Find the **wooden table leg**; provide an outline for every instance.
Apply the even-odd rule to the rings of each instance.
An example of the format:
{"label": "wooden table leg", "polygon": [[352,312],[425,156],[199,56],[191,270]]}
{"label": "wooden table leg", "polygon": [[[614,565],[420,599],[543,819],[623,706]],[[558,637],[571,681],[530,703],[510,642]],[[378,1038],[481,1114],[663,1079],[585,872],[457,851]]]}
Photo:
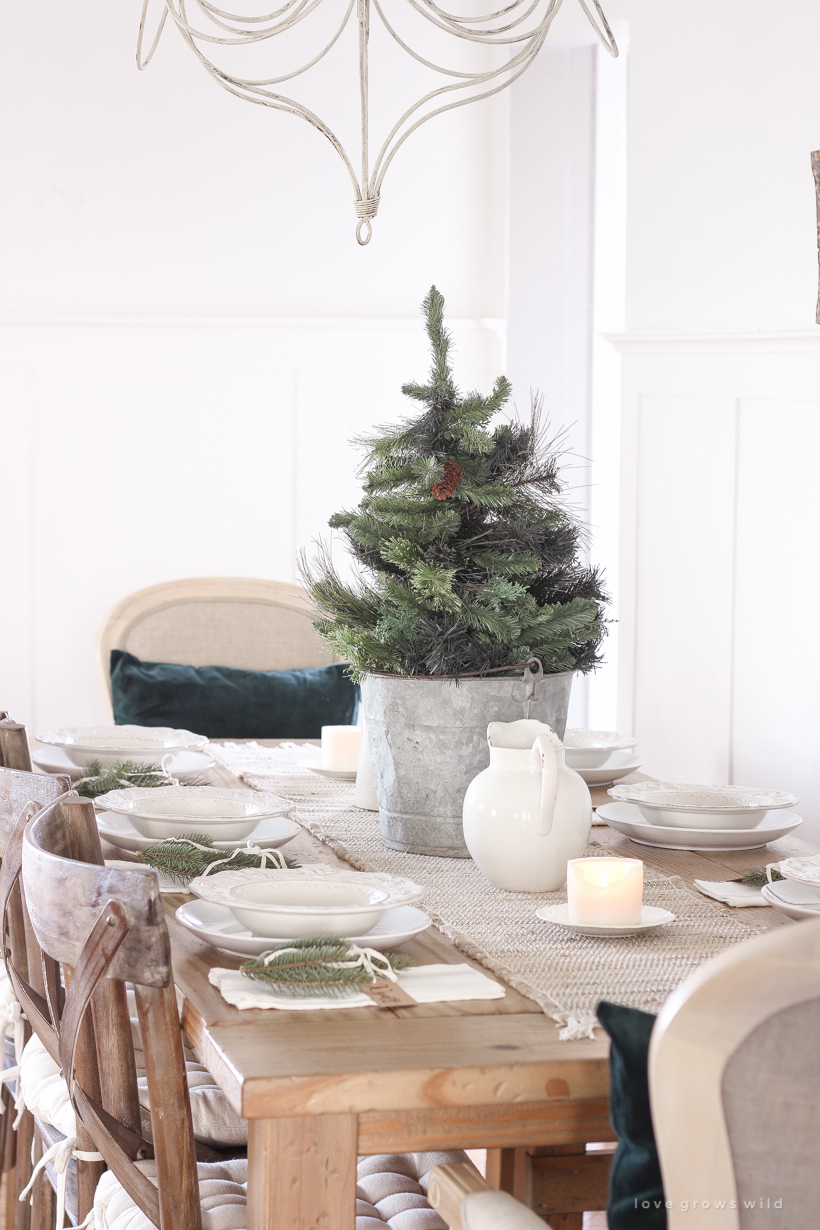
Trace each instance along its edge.
{"label": "wooden table leg", "polygon": [[357,1124],[355,1115],[330,1115],[254,1120],[249,1120],[248,1159],[248,1230],[355,1230],[357,1143]]}

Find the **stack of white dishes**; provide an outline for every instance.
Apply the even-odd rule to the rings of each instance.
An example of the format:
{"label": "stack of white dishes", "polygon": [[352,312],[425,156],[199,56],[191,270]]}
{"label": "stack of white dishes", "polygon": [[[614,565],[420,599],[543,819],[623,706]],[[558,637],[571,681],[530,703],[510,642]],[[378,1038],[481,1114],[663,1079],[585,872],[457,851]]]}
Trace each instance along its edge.
{"label": "stack of white dishes", "polygon": [[221,872],[193,880],[188,889],[202,900],[179,907],[177,921],[218,948],[242,956],[260,955],[275,945],[296,939],[331,934],[340,935],[358,944],[383,951],[398,945],[427,928],[431,921],[424,911],[411,906],[424,894],[424,889],[407,878],[383,873],[367,873],[313,863],[294,870],[256,869]]}
{"label": "stack of white dishes", "polygon": [[135,852],[170,837],[183,837],[192,833],[202,833],[212,838],[217,848],[229,851],[251,843],[262,849],[271,849],[283,845],[299,833],[301,827],[285,815],[293,808],[293,802],[273,794],[244,789],[230,789],[210,786],[180,785],[152,788],[129,788],[115,790],[94,799],[100,836],[113,845]]}
{"label": "stack of white dishes", "polygon": [[73,779],[82,776],[90,761],[98,761],[104,770],[119,760],[131,760],[141,765],[162,764],[182,781],[199,775],[215,763],[205,750],[209,742],[207,737],[188,731],[161,727],[146,727],[131,725],[111,725],[82,728],[63,728],[36,735],[36,739],[44,747],[32,749],[32,759],[39,768],[52,773],[68,773]]}
{"label": "stack of white dishes", "polygon": [[566,765],[579,773],[588,786],[607,786],[636,771],[643,762],[635,753],[636,739],[621,735],[617,732],[580,729],[566,729],[564,739]]}
{"label": "stack of white dishes", "polygon": [[784,860],[778,864],[781,873],[787,879],[764,885],[762,891],[764,897],[775,909],[789,917],[798,920],[820,917],[820,855],[795,857]]}
{"label": "stack of white dishes", "polygon": [[754,849],[785,836],[799,826],[803,819],[790,810],[799,800],[789,793],[753,787],[682,784],[649,781],[617,786],[607,791],[617,802],[597,808],[597,817],[640,844],[676,849],[706,850]]}

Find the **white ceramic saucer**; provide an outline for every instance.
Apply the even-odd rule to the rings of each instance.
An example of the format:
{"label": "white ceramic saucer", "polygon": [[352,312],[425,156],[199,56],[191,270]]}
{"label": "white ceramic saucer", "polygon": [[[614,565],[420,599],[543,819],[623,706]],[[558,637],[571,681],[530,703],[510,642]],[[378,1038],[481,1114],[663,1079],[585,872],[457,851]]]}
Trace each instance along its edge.
{"label": "white ceramic saucer", "polygon": [[573,771],[578,773],[589,786],[608,786],[637,770],[643,763],[642,759],[631,750],[613,751],[603,765],[591,769],[577,768]]}
{"label": "white ceramic saucer", "polygon": [[313,772],[325,777],[333,778],[338,780],[355,781],[357,776],[357,770],[338,770],[321,768],[313,766],[307,766]]}
{"label": "white ceramic saucer", "polygon": [[785,880],[763,885],[761,892],[765,900],[779,912],[794,920],[813,919],[820,917],[820,892],[816,889],[795,881]]}
{"label": "white ceramic saucer", "polygon": [[[273,849],[283,845],[297,835],[301,830],[297,822],[286,817],[264,817],[248,837],[233,841],[214,841],[215,848],[229,852],[252,843],[263,849]],[[145,837],[139,834],[126,816],[110,812],[100,812],[96,818],[100,836],[110,844],[135,853],[157,843],[157,839]]]}
{"label": "white ceramic saucer", "polygon": [[[85,770],[71,761],[63,748],[34,745],[31,754],[33,763],[45,772],[56,774],[68,774],[74,781],[82,776]],[[176,753],[172,775],[183,781],[193,780],[215,765],[215,760],[209,754],[202,752],[183,751]]]}
{"label": "white ceramic saucer", "polygon": [[[238,956],[258,956],[280,943],[285,944],[293,941],[255,936],[239,923],[228,908],[202,899],[183,904],[176,912],[177,921],[188,929],[219,949]],[[431,926],[430,918],[424,911],[412,906],[404,906],[386,912],[377,925],[364,935],[349,937],[352,942],[382,951],[398,946]]]}
{"label": "white ceramic saucer", "polygon": [[802,818],[792,812],[778,812],[768,816],[753,828],[741,829],[690,829],[648,824],[636,805],[628,803],[612,803],[597,808],[597,815],[610,826],[640,844],[656,847],[697,851],[708,850],[741,850],[758,848],[789,834],[802,823]]}
{"label": "white ceramic saucer", "polygon": [[657,928],[675,920],[675,915],[665,909],[643,905],[641,909],[641,923],[630,926],[606,926],[570,923],[568,905],[564,904],[543,907],[536,911],[536,916],[547,922],[552,923],[579,935],[599,937],[613,937],[634,935]]}

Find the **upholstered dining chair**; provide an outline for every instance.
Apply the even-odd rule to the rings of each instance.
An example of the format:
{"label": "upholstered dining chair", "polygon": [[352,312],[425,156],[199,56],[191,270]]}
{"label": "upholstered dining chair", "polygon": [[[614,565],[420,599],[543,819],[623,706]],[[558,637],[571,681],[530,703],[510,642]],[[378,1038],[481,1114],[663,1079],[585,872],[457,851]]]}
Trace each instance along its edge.
{"label": "upholstered dining chair", "polygon": [[[71,793],[37,813],[24,831],[9,843],[0,876],[0,893],[7,902],[18,874],[22,874],[23,896],[46,971],[46,995],[39,995],[12,960],[9,971],[19,998],[42,1044],[64,1073],[77,1124],[76,1148],[80,1151],[75,1217],[81,1222],[94,1206],[97,1225],[141,1225],[135,1207],[159,1230],[202,1230],[201,1199],[206,1201],[212,1219],[218,1206],[220,1230],[243,1230],[247,1226],[245,1188],[248,1163],[243,1159],[198,1164],[180,1028],[171,969],[170,944],[156,875],[103,866],[92,803]],[[150,1130],[143,1131],[125,981],[132,985],[137,1007],[150,1104]],[[54,1002],[62,969],[67,988],[60,1012]]]}
{"label": "upholstered dining chair", "polygon": [[[668,1230],[762,1230],[816,1226],[820,1204],[820,1169],[816,1125],[820,1093],[820,919],[776,929],[735,947],[703,965],[673,993],[654,1024],[649,1055],[649,1085],[655,1136],[661,1165]],[[533,1230],[544,1222],[509,1195],[492,1191],[470,1164],[433,1169],[429,1184],[429,1200],[452,1230]],[[642,1211],[636,1200],[634,1226],[640,1230]]]}
{"label": "upholstered dining chair", "polygon": [[97,633],[96,654],[101,687],[110,709],[111,697],[110,664],[112,649],[122,649],[143,660],[194,666],[214,665],[261,671],[325,666],[340,660],[326,649],[313,626],[314,615],[307,592],[297,585],[256,578],[213,577],[177,580],[149,587],[127,597],[110,612]]}
{"label": "upholstered dining chair", "polygon": [[[53,1204],[51,1187],[38,1185],[32,1207],[17,1198],[27,1185],[32,1169],[32,1145],[37,1156],[43,1144],[36,1134],[33,1116],[27,1110],[20,1117],[16,1131],[12,1130],[15,1115],[8,1085],[4,1083],[2,1097],[5,1110],[0,1119],[0,1157],[7,1184],[6,1226],[11,1230],[27,1230],[53,1224]],[[0,767],[0,856],[4,855],[16,826],[33,811],[51,803],[70,789],[68,776],[36,774]],[[9,934],[3,947],[13,951],[18,965],[26,968],[34,985],[42,987],[42,970],[38,948],[34,945],[30,953],[31,932],[27,935],[26,920],[18,890],[15,895],[10,912]],[[6,1015],[6,1028],[13,1036],[16,1024],[9,1019],[9,1011],[16,1001],[4,967],[0,967],[0,1003]],[[6,1037],[3,1070],[17,1066],[17,1050],[12,1037]],[[17,1028],[21,1030],[23,1043],[28,1041],[32,1030],[27,1021],[21,1021]]]}

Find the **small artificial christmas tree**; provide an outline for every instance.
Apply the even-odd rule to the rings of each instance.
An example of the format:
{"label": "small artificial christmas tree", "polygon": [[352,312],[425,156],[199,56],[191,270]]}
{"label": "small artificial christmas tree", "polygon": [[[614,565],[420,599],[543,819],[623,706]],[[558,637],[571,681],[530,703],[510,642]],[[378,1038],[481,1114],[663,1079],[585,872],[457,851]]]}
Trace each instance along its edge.
{"label": "small artificial christmas tree", "polygon": [[422,303],[434,361],[428,383],[403,385],[403,393],[424,406],[419,415],[358,442],[365,447],[364,495],[356,511],[334,514],[329,526],[343,531],[356,559],[368,573],[347,585],[339,577],[324,546],[313,569],[302,559],[302,574],[321,616],[315,626],[334,651],[351,662],[355,676],[371,673],[458,677],[520,666],[533,655],[541,659],[545,672],[588,671],[599,662],[605,597],[597,570],[582,566],[578,557],[584,527],[560,499],[559,450],[545,436],[538,400],[534,399],[530,421],[508,420],[490,431],[490,422],[510,399],[511,385],[501,376],[489,396],[459,394],[449,362],[451,338],[443,323],[444,299],[434,286]]}

